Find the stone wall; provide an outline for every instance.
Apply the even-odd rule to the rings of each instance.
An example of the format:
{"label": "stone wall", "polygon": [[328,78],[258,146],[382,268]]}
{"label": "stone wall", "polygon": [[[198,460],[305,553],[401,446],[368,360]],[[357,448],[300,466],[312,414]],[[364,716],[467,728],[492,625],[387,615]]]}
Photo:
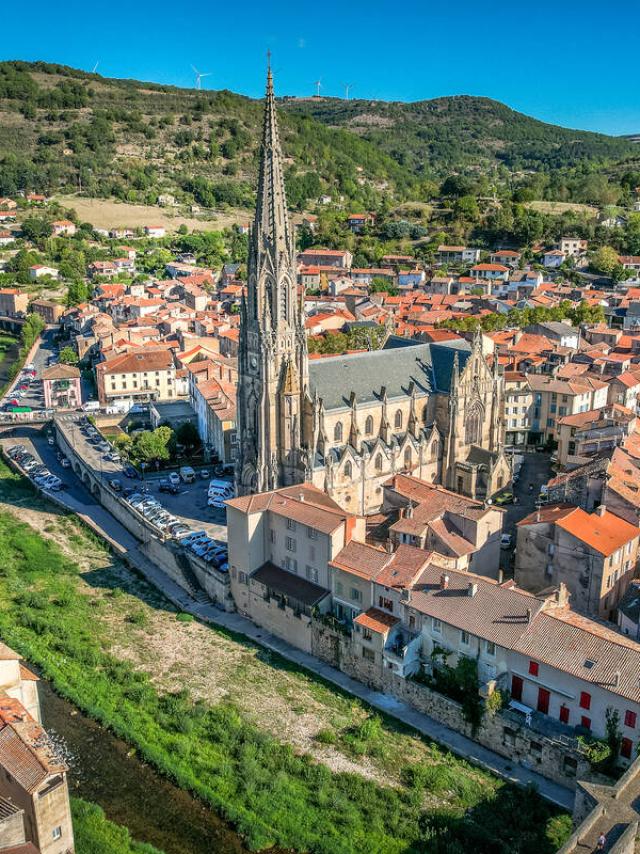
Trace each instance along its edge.
{"label": "stone wall", "polygon": [[460,704],[418,682],[398,676],[390,669],[355,655],[351,637],[318,620],[312,620],[311,653],[341,670],[351,677],[375,689],[394,696],[446,726],[471,738],[489,749],[566,787],[575,788],[577,777],[583,778],[589,774],[589,764],[577,749],[577,742],[568,739],[560,740],[527,727],[517,713],[506,711],[491,715],[485,712],[479,731],[473,734],[470,725],[465,719]]}

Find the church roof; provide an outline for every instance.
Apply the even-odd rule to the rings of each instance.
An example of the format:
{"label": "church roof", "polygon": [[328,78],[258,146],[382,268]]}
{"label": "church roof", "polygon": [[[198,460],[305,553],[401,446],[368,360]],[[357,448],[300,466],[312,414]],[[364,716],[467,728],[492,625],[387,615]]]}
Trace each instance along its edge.
{"label": "church roof", "polygon": [[458,352],[460,370],[464,366],[470,353],[470,345],[462,339],[441,344],[405,344],[403,339],[391,338],[386,349],[322,359],[309,363],[309,378],[312,395],[317,392],[327,410],[350,407],[350,393],[355,393],[357,403],[365,403],[380,400],[383,386],[389,399],[407,396],[412,381],[418,393],[449,392],[454,356]]}

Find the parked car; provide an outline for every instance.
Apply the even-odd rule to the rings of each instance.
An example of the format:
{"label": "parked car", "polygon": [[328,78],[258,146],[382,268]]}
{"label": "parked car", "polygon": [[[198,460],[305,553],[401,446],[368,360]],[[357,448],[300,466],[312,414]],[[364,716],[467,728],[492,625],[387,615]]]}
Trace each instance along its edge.
{"label": "parked car", "polygon": [[509,491],[504,491],[494,497],[494,504],[501,506],[505,504],[513,503],[513,493]]}
{"label": "parked car", "polygon": [[136,469],[132,465],[128,465],[124,467],[123,473],[126,477],[132,479],[139,479],[139,475]]}
{"label": "parked car", "polygon": [[510,548],[512,543],[512,535],[508,533],[504,533],[501,535],[501,539],[500,543],[501,549],[505,549],[505,550]]}
{"label": "parked car", "polygon": [[174,484],[167,479],[162,479],[159,484],[159,491],[163,493],[178,494],[180,490],[178,486]]}
{"label": "parked car", "polygon": [[199,475],[202,480],[206,480],[210,478],[210,473],[208,470],[204,469],[199,472]]}
{"label": "parked car", "polygon": [[121,482],[117,479],[112,479],[109,483],[110,486],[114,491],[119,492],[122,490],[122,486]]}
{"label": "parked car", "polygon": [[173,473],[170,473],[168,479],[170,484],[174,486],[179,487],[181,482],[179,474],[175,472],[171,472]]}

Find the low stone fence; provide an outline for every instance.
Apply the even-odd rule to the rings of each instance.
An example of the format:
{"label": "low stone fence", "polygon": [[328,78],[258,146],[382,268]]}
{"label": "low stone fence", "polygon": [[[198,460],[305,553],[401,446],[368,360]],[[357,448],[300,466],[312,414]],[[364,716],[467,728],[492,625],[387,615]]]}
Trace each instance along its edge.
{"label": "low stone fence", "polygon": [[484,713],[480,728],[474,733],[465,718],[460,704],[416,681],[399,676],[390,669],[355,655],[350,637],[317,618],[312,622],[311,653],[352,677],[374,689],[394,696],[453,730],[461,733],[502,756],[568,788],[575,789],[577,779],[591,776],[589,763],[579,750],[577,741],[569,738],[560,740],[532,729],[517,714],[508,712]]}

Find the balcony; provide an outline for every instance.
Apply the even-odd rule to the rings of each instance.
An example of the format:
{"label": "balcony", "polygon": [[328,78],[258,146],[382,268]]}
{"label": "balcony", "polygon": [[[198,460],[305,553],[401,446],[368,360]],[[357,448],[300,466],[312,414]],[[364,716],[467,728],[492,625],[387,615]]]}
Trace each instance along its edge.
{"label": "balcony", "polygon": [[418,670],[420,666],[420,657],[422,645],[420,633],[413,633],[401,626],[396,626],[391,632],[383,651],[383,657],[388,667],[401,676],[405,678]]}

